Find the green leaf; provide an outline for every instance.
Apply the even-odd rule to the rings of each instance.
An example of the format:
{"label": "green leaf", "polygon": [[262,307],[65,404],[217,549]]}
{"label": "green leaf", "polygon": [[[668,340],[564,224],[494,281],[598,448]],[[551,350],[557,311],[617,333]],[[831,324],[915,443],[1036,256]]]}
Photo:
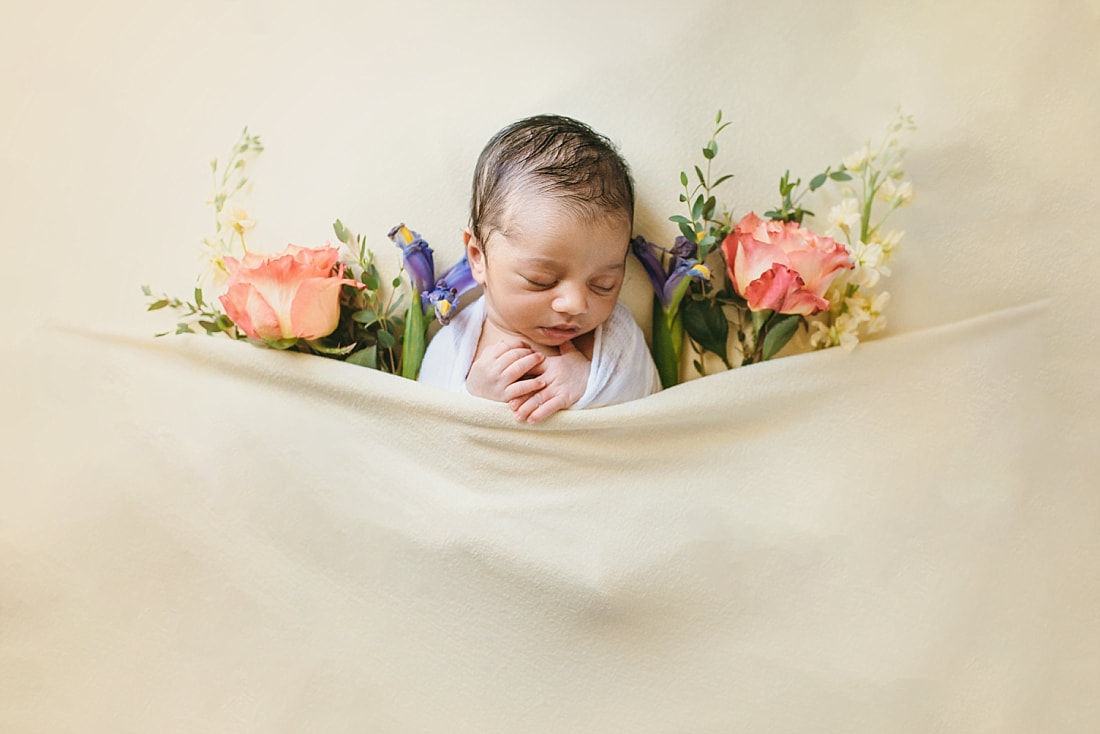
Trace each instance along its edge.
{"label": "green leaf", "polygon": [[194,290],[195,303],[200,309],[203,305],[203,299],[202,292],[201,288],[197,287]]}
{"label": "green leaf", "polygon": [[147,297],[151,297],[152,293],[150,287],[147,285],[142,285],[141,288],[143,294]]}
{"label": "green leaf", "polygon": [[334,220],[333,227],[338,240],[346,244],[351,238],[351,234],[342,223],[340,219]]}
{"label": "green leaf", "polygon": [[717,179],[712,185],[711,188],[715,188],[722,183],[727,180],[733,177],[734,174],[725,174]]}
{"label": "green leaf", "polygon": [[375,291],[379,289],[380,285],[379,277],[375,267],[371,266],[368,270],[364,272],[360,279],[366,286],[368,290]]}
{"label": "green leaf", "polygon": [[681,215],[674,215],[669,217],[670,221],[680,224],[686,224],[691,225],[694,223],[687,218]]}
{"label": "green leaf", "polygon": [[718,109],[717,112],[715,120],[715,124],[717,125],[717,124],[721,123],[722,117],[722,113],[721,109]]}
{"label": "green leaf", "polygon": [[221,314],[216,319],[215,323],[221,331],[226,331],[233,327],[234,325],[231,319],[226,314]]}
{"label": "green leaf", "polygon": [[680,194],[679,197],[679,201],[682,202],[686,202],[688,197],[684,194]]}
{"label": "green leaf", "polygon": [[705,201],[703,196],[701,193],[695,200],[692,207],[692,217],[695,222],[699,221],[702,217]]}
{"label": "green leaf", "polygon": [[852,177],[844,171],[835,171],[830,174],[830,178],[836,181],[846,181],[851,180]]}
{"label": "green leaf", "polygon": [[709,220],[713,218],[713,215],[716,208],[716,200],[714,196],[710,196],[705,203],[702,212],[702,218],[705,220]]}
{"label": "green leaf", "polygon": [[826,173],[821,173],[814,177],[810,182],[809,186],[811,191],[815,191],[817,189],[825,183],[828,177]]}
{"label": "green leaf", "polygon": [[366,327],[368,327],[378,321],[378,315],[372,309],[363,309],[352,314],[352,319]]}
{"label": "green leaf", "polygon": [[696,173],[700,184],[706,187],[706,180],[704,175],[700,167],[697,164],[694,168]]}
{"label": "green leaf", "polygon": [[396,288],[400,286],[401,282],[401,280],[400,276],[396,276],[391,282],[392,287]]}
{"label": "green leaf", "polygon": [[193,333],[193,331],[188,324],[184,322],[177,323],[177,328],[175,334]]}
{"label": "green leaf", "polygon": [[693,242],[695,241],[696,234],[694,230],[690,224],[680,223],[679,226],[680,232],[687,238]]}
{"label": "green leaf", "polygon": [[781,350],[793,336],[797,330],[801,320],[799,314],[790,314],[783,317],[768,328],[763,341],[761,356],[763,360],[768,360]]}
{"label": "green leaf", "polygon": [[730,122],[726,122],[717,127],[714,134],[715,137],[731,124]]}
{"label": "green leaf", "polygon": [[718,149],[716,141],[712,139],[703,149],[702,152],[704,157],[709,160],[715,157]]}
{"label": "green leaf", "polygon": [[682,171],[680,175],[680,180],[682,185],[686,187],[688,183],[688,177],[686,173]]}
{"label": "green leaf", "polygon": [[208,333],[206,334],[211,334],[219,332],[220,330],[214,322],[207,320],[201,320],[197,323]]}
{"label": "green leaf", "polygon": [[381,329],[377,334],[378,345],[384,348],[392,348],[396,343],[395,337],[389,332]]}
{"label": "green leaf", "polygon": [[698,375],[704,375],[703,367],[699,359],[693,359],[693,365]]}
{"label": "green leaf", "polygon": [[169,299],[160,299],[151,304],[147,307],[147,311],[153,311],[161,309],[169,305]]}
{"label": "green leaf", "polygon": [[725,360],[729,325],[724,313],[719,305],[710,299],[696,300],[690,299],[682,302],[681,309],[685,331],[707,351],[713,352]]}
{"label": "green leaf", "polygon": [[345,362],[373,369],[378,369],[377,352],[377,345],[373,345],[352,353]]}

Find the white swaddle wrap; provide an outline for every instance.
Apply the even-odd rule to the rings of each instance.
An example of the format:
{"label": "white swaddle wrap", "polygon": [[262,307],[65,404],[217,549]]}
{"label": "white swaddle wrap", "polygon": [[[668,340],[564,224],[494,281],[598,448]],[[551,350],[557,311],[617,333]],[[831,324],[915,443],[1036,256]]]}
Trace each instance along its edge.
{"label": "white swaddle wrap", "polygon": [[[596,329],[589,378],[585,392],[571,408],[575,409],[592,408],[626,402],[653,394],[660,389],[658,375],[641,331],[627,308],[619,302],[606,322]],[[420,382],[459,392],[466,392],[466,377],[474,359],[486,314],[484,297],[464,308],[429,343],[419,377]]]}

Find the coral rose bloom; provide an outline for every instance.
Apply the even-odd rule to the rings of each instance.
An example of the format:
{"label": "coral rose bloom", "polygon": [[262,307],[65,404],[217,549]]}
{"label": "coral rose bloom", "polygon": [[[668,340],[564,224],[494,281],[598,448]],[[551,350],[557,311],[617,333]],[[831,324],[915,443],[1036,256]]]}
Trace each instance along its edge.
{"label": "coral rose bloom", "polygon": [[356,281],[343,278],[343,266],[333,271],[339,258],[339,249],[330,246],[314,249],[289,244],[283,252],[275,255],[245,254],[241,260],[225,256],[224,261],[229,271],[226,293],[219,298],[229,318],[248,336],[267,341],[277,341],[297,338],[316,339],[330,334],[338,325],[340,314],[340,291],[343,284],[357,285]]}
{"label": "coral rose bloom", "polygon": [[722,244],[730,278],[738,294],[745,298],[751,311],[773,310],[777,313],[811,315],[828,308],[829,304],[823,295],[840,271],[854,267],[849,252],[843,244],[800,227],[797,223],[763,220],[751,212],[742,218]]}

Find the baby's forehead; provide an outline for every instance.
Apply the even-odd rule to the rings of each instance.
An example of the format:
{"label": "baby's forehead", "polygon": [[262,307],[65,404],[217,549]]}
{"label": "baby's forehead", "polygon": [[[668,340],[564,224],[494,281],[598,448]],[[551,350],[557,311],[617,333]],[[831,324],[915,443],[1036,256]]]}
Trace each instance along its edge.
{"label": "baby's forehead", "polygon": [[580,228],[621,229],[625,232],[624,236],[629,239],[632,227],[629,214],[624,210],[607,209],[570,198],[532,191],[515,192],[504,200],[499,220],[501,231],[512,237]]}

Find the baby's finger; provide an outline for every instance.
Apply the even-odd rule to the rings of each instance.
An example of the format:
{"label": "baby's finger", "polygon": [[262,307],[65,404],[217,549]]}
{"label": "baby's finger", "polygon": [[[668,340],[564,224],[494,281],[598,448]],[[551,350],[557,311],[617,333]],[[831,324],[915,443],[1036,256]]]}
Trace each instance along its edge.
{"label": "baby's finger", "polygon": [[523,402],[519,399],[529,396],[542,390],[546,387],[545,379],[541,377],[535,377],[530,379],[514,381],[506,387],[504,393],[504,400],[510,402],[515,400]]}
{"label": "baby's finger", "polygon": [[545,399],[541,392],[535,392],[523,397],[518,398],[508,404],[512,405],[515,401],[519,403],[518,407],[513,408],[513,418],[518,422],[525,422],[543,403]]}
{"label": "baby's finger", "polygon": [[509,365],[502,370],[502,376],[506,382],[513,383],[526,375],[542,363],[546,357],[540,353],[534,352],[517,358]]}
{"label": "baby's finger", "polygon": [[565,407],[565,397],[562,395],[556,395],[537,406],[534,411],[530,413],[526,419],[528,423],[534,424],[544,419],[557,412]]}

